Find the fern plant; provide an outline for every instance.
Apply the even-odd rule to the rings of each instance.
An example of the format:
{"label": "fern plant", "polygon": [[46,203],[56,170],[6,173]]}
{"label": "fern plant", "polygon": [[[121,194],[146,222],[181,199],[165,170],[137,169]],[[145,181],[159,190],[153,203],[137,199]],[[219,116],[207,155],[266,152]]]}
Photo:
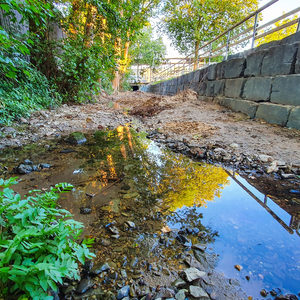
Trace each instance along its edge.
{"label": "fern plant", "polygon": [[23,199],[9,187],[17,182],[16,178],[11,178],[7,180],[0,179],[0,288],[4,297],[18,296],[22,299],[29,297],[35,300],[42,299],[54,299],[50,294],[50,290],[57,291],[57,287],[66,278],[75,280],[79,279],[78,261],[84,263],[86,258],[90,259],[94,256],[83,242],[82,246],[76,242],[80,235],[83,225],[71,218],[71,214],[66,210],[57,208],[57,201],[60,194],[72,189],[72,185],[65,183],[59,184],[44,193],[38,190],[33,191]]}

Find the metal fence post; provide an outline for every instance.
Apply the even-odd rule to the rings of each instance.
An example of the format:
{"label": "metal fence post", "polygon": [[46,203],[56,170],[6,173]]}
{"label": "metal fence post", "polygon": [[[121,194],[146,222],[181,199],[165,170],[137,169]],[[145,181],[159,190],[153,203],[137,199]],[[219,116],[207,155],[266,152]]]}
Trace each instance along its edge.
{"label": "metal fence post", "polygon": [[229,48],[230,34],[230,30],[227,35],[226,48],[226,54],[225,59],[227,60],[229,52]]}
{"label": "metal fence post", "polygon": [[255,14],[255,19],[253,29],[253,34],[252,38],[251,49],[255,48],[254,47],[255,38],[256,34],[257,26],[258,13]]}

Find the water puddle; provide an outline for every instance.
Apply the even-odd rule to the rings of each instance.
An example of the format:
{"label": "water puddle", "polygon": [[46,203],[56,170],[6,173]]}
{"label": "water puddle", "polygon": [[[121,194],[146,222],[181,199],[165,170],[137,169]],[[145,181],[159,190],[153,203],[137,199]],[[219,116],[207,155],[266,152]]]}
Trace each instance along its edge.
{"label": "water puddle", "polygon": [[[73,213],[75,219],[86,224],[82,237],[94,239],[93,247],[97,256],[95,265],[107,262],[117,272],[101,273],[97,279],[103,287],[109,290],[142,280],[150,287],[169,285],[178,277],[178,271],[190,266],[196,266],[210,272],[214,269],[228,277],[232,285],[237,284],[235,279],[239,280],[242,288],[249,295],[260,298],[259,293],[263,288],[269,291],[274,288],[280,289],[283,293],[298,293],[300,284],[300,249],[299,222],[300,218],[299,199],[274,199],[258,191],[239,175],[216,166],[192,161],[188,158],[162,148],[126,127],[120,127],[113,131],[100,131],[89,137],[86,144],[74,146],[62,141],[3,152],[0,160],[4,177],[12,176],[14,168],[27,158],[35,164],[44,163],[51,164],[50,168],[20,176],[21,182],[15,189],[22,194],[31,189],[46,188],[59,182],[67,182],[73,184],[75,188],[71,193],[63,195],[60,201],[61,206]],[[242,266],[241,271],[236,270],[235,265]]]}

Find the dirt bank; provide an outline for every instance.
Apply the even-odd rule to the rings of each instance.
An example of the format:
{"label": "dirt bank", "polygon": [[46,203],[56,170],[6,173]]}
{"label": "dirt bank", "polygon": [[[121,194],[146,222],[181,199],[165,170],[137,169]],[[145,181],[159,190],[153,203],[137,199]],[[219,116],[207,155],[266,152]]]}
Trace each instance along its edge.
{"label": "dirt bank", "polygon": [[265,154],[280,162],[284,162],[295,167],[300,167],[300,131],[293,129],[283,128],[279,126],[267,124],[263,121],[251,120],[242,114],[233,112],[216,104],[198,100],[195,91],[186,91],[174,96],[161,96],[139,92],[126,92],[111,96],[101,96],[96,104],[63,106],[55,110],[38,112],[34,113],[30,119],[25,120],[13,127],[2,127],[1,132],[0,148],[8,146],[16,146],[46,138],[58,137],[74,131],[89,131],[111,126],[113,127],[130,122],[139,129],[149,131],[156,131],[172,139],[184,141],[193,146],[206,147],[217,147],[236,154],[255,155]]}

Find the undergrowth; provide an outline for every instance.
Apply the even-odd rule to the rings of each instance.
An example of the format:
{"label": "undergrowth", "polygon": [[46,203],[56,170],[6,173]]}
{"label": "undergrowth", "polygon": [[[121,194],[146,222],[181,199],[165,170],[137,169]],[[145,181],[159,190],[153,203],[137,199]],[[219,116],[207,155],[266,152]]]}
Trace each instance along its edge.
{"label": "undergrowth", "polygon": [[46,77],[41,73],[32,67],[26,67],[26,74],[21,74],[17,77],[13,79],[6,78],[2,78],[0,89],[0,125],[9,125],[14,121],[19,120],[21,117],[28,118],[32,112],[41,109],[45,109],[57,106],[61,102],[61,98],[59,94],[55,92],[54,88],[51,87]]}
{"label": "undergrowth", "polygon": [[31,298],[35,300],[49,300],[54,298],[50,295],[50,291],[57,291],[58,287],[66,278],[74,280],[79,280],[78,261],[83,264],[86,258],[91,258],[95,255],[88,250],[86,243],[79,244],[76,242],[81,232],[82,224],[72,219],[70,213],[66,210],[57,208],[57,201],[60,194],[73,189],[71,185],[64,183],[58,184],[45,193],[38,190],[31,191],[28,195],[23,198],[9,187],[17,182],[15,177],[7,180],[0,179],[0,298],[9,299],[26,299]]}

